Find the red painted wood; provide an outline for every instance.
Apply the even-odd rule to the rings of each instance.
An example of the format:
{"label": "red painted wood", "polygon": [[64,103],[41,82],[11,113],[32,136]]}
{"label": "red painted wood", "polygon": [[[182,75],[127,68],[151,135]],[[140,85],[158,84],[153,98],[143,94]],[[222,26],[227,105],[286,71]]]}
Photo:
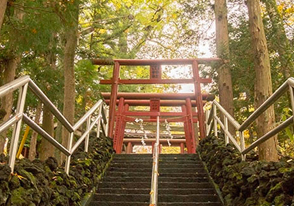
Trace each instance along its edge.
{"label": "red painted wood", "polygon": [[[187,151],[189,154],[192,153],[191,142],[191,138],[190,138],[191,136],[188,125],[188,121],[189,121],[188,115],[185,116],[184,127],[185,135],[186,143]],[[186,114],[187,114],[187,110],[186,105],[183,105],[182,108],[182,112]]]}
{"label": "red painted wood", "polygon": [[122,130],[123,118],[122,114],[124,109],[124,99],[120,97],[118,109],[116,117],[115,133],[114,134],[113,141],[113,145],[115,150],[117,154],[120,154],[122,149],[121,146],[120,141]]}
{"label": "red painted wood", "polygon": [[194,85],[195,89],[195,94],[197,106],[198,115],[199,125],[200,137],[201,139],[205,138],[205,115],[203,109],[203,105],[201,102],[202,100],[201,87],[199,79],[199,74],[198,65],[197,61],[194,60],[192,65],[193,75],[195,81]]}
{"label": "red painted wood", "polygon": [[118,88],[118,82],[120,66],[118,63],[115,63],[113,71],[113,80],[111,90],[111,95],[109,107],[109,129],[108,133],[109,137],[113,138],[114,121],[116,108],[116,103]]}
{"label": "red painted wood", "polygon": [[[186,104],[186,101],[184,100],[160,100],[160,106],[181,106]],[[125,100],[125,104],[127,104],[131,106],[150,106],[150,100]],[[196,102],[195,100],[191,100],[192,106],[194,107],[196,106]],[[108,99],[106,99],[105,102],[107,104],[109,104],[110,100]],[[117,100],[117,105],[119,101],[120,100]],[[206,101],[203,101],[203,103],[206,103]]]}
{"label": "red painted wood", "polygon": [[192,61],[196,61],[200,64],[205,64],[217,61],[219,62],[223,62],[223,60],[219,58],[198,58],[194,59],[151,59],[153,60],[147,59],[117,59],[113,60],[109,59],[94,59],[92,60],[92,64],[97,65],[112,65],[116,62],[120,64],[121,65],[133,65],[133,66],[158,64],[161,65],[190,65],[194,62]]}
{"label": "red painted wood", "polygon": [[[191,79],[119,79],[118,84],[193,84],[195,80]],[[200,82],[205,84],[213,82],[212,81],[212,79],[210,78],[200,78]],[[112,84],[112,80],[100,80],[100,84],[103,85]]]}
{"label": "red painted wood", "polygon": [[184,150],[185,146],[184,143],[180,143],[180,150],[181,154],[184,154]]}
{"label": "red painted wood", "polygon": [[[128,99],[150,100],[150,98],[159,98],[162,100],[186,100],[186,98],[190,98],[191,100],[195,100],[195,98],[196,98],[194,93],[128,93],[121,92],[117,93],[117,98],[123,97],[123,98],[127,100]],[[209,100],[214,100],[214,95],[208,94],[201,94],[202,98],[200,102],[202,102],[202,100],[206,100],[211,101]],[[110,99],[111,95],[111,93],[101,93],[102,97],[106,99]]]}
{"label": "red painted wood", "polygon": [[189,136],[191,144],[191,153],[196,153],[196,144],[195,133],[193,119],[193,113],[191,103],[191,101],[188,97],[186,100],[186,109],[188,118],[188,122],[187,122],[190,136],[189,134]]}

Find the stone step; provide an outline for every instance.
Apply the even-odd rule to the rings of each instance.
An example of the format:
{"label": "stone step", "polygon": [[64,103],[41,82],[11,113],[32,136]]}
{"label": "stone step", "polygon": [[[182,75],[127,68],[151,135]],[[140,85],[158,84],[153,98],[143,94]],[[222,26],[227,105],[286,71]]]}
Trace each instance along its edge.
{"label": "stone step", "polygon": [[158,194],[160,195],[164,194],[173,195],[182,195],[199,194],[215,194],[215,192],[214,188],[187,188],[158,188]]}
{"label": "stone step", "polygon": [[181,195],[177,195],[173,194],[169,195],[165,194],[160,194],[158,198],[158,202],[196,202],[214,202],[218,201],[218,199],[217,195],[213,194],[197,194]]}
{"label": "stone step", "polygon": [[171,188],[169,189],[174,188],[188,188],[186,189],[191,188],[213,188],[211,184],[208,182],[161,182],[159,181],[158,189],[159,188],[167,188],[165,189]]}
{"label": "stone step", "polygon": [[203,164],[187,163],[179,163],[181,162],[173,163],[168,163],[164,162],[164,163],[159,162],[159,168],[199,168],[204,169],[204,168]]}
{"label": "stone step", "polygon": [[[213,188],[191,188],[187,189],[183,188],[184,189],[178,188],[167,188],[169,189],[163,188],[159,188],[158,191],[159,195],[163,194],[174,195],[172,194],[179,195],[199,194],[214,194],[215,192]],[[98,193],[102,193],[121,194],[149,194],[150,192],[150,188],[99,188],[98,191]]]}
{"label": "stone step", "polygon": [[149,172],[149,176],[150,176],[152,172],[152,168],[151,166],[148,168],[146,168],[142,167],[144,168],[137,167],[139,168],[135,167],[131,168],[126,168],[112,167],[112,165],[110,165],[108,169],[107,168],[108,172],[118,171],[121,172]]}
{"label": "stone step", "polygon": [[214,202],[197,202],[199,203],[191,202],[160,202],[159,201],[158,206],[221,206],[223,205],[219,202],[218,201]]}
{"label": "stone step", "polygon": [[[163,182],[159,181],[158,187],[161,188],[212,188],[212,185],[208,182]],[[98,186],[101,188],[150,188],[151,184],[151,182],[103,182]]]}
{"label": "stone step", "polygon": [[[113,201],[109,202],[103,201],[93,201],[92,203],[91,201],[91,206],[149,206],[149,202],[144,203],[140,202],[119,202]],[[203,203],[187,202],[174,202],[172,203],[168,202],[169,203],[163,202],[160,203],[160,202],[159,201],[158,206],[222,206],[222,204],[218,202],[207,202]]]}
{"label": "stone step", "polygon": [[196,177],[198,176],[192,177],[163,177],[159,176],[159,181],[162,182],[202,182],[206,181],[205,182],[209,181],[208,177]]}
{"label": "stone step", "polygon": [[173,167],[163,168],[159,167],[159,173],[169,173],[167,174],[174,173],[197,173],[195,174],[199,173],[203,173],[205,172],[204,168],[190,168],[180,167],[182,168],[178,167]]}
{"label": "stone step", "polygon": [[[115,171],[106,171],[106,176],[121,177],[134,177],[139,176],[150,176],[151,174],[149,171],[145,172],[137,172],[132,171],[124,172],[117,170]],[[203,171],[204,172],[197,172],[187,173],[189,172],[181,173],[168,173],[160,172],[159,175],[161,177],[197,177],[207,177],[207,173]]]}
{"label": "stone step", "polygon": [[151,179],[150,175],[148,176],[143,176],[139,175],[141,176],[125,177],[119,177],[107,176],[103,178],[103,182],[116,182],[114,181],[123,182],[147,182],[151,183]]}
{"label": "stone step", "polygon": [[[112,162],[110,165],[110,167],[115,168],[151,168],[152,166],[152,162],[148,163],[137,163],[129,162],[131,163],[121,162]],[[204,169],[204,167],[202,164],[188,163],[168,163],[164,162],[164,163],[159,162],[159,167],[162,168],[200,168]]]}
{"label": "stone step", "polygon": [[99,188],[98,191],[98,193],[103,193],[120,194],[148,194],[149,196],[150,192],[150,188]]}
{"label": "stone step", "polygon": [[150,188],[151,184],[151,180],[150,182],[119,182],[115,181],[117,182],[104,182],[100,183],[99,188]]}
{"label": "stone step", "polygon": [[[106,176],[103,178],[103,182],[116,182],[114,181],[123,182],[151,182],[151,178],[149,174],[149,176],[144,176],[140,175],[138,176],[119,176],[115,177],[111,176]],[[163,177],[159,176],[159,182],[200,182],[209,181],[208,177],[201,177],[197,176],[191,177]]]}
{"label": "stone step", "polygon": [[113,159],[113,160],[120,159],[125,159],[129,160],[136,159],[152,159],[152,155],[150,154],[142,154],[136,155],[138,154],[116,154]]}
{"label": "stone step", "polygon": [[144,203],[140,202],[126,202],[122,201],[124,202],[110,201],[92,201],[90,205],[93,206],[149,206],[149,201]]}
{"label": "stone step", "polygon": [[[206,194],[199,194],[179,195],[172,195],[160,194],[158,198],[158,202],[211,202],[209,201],[215,202],[219,199],[216,195]],[[95,194],[95,200],[113,201],[114,200],[120,202],[126,201],[129,202],[147,202],[151,199],[149,194],[125,194],[97,193],[99,194]]]}
{"label": "stone step", "polygon": [[131,163],[124,163],[126,162],[122,163],[112,162],[110,165],[110,167],[117,168],[139,168],[137,167],[144,168],[152,168],[152,162],[148,163],[135,163],[129,162]]}
{"label": "stone step", "polygon": [[150,194],[113,194],[109,193],[107,194],[95,194],[95,200],[111,201],[126,202],[146,202],[150,201]]}

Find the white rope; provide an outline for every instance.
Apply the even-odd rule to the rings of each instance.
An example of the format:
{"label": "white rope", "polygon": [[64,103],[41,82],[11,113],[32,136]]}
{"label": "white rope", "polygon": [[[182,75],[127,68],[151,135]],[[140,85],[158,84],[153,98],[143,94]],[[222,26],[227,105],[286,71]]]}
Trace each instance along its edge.
{"label": "white rope", "polygon": [[143,130],[143,135],[141,139],[141,142],[143,146],[146,146],[145,140],[143,139],[148,139],[146,132],[143,126],[143,119],[140,119],[136,118],[135,121],[137,123],[139,123],[140,129],[142,132]]}
{"label": "white rope", "polygon": [[165,119],[165,125],[166,131],[170,138],[171,139],[167,139],[167,142],[170,147],[171,145],[170,140],[173,139],[173,135],[171,133],[171,128],[169,122],[168,123],[167,119]]}

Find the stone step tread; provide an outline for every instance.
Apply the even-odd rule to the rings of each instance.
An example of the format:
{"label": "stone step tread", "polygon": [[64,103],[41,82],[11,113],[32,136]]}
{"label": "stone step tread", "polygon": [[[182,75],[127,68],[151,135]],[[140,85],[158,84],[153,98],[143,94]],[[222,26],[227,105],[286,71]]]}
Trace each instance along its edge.
{"label": "stone step tread", "polygon": [[[181,194],[185,195],[192,194],[215,194],[215,190],[212,188],[188,188],[190,189],[182,188],[159,188],[158,191],[159,195],[164,194]],[[150,192],[150,188],[99,188],[97,194],[100,193],[123,194],[149,194]]]}
{"label": "stone step tread", "polygon": [[[158,174],[162,177],[186,177],[203,176],[207,177],[207,173],[205,172],[196,172],[190,173],[192,172],[176,173],[167,173],[161,172]],[[107,172],[106,170],[106,176],[129,176],[145,176],[145,175],[149,176],[152,174],[149,172],[135,172],[131,171],[127,172],[117,171],[113,171]]]}
{"label": "stone step tread", "polygon": [[[212,186],[210,183],[206,182],[163,182],[159,182],[159,188],[212,188]],[[150,188],[150,182],[103,182],[98,186],[101,188]]]}
{"label": "stone step tread", "polygon": [[[179,195],[173,195],[163,194],[158,196],[158,202],[210,202],[214,202],[218,201],[218,199],[217,195],[207,194],[199,194]],[[150,194],[117,194],[107,193],[101,194],[103,193],[99,193],[94,196],[95,200],[99,200],[110,201],[114,200],[119,201],[126,201],[143,202],[147,202],[150,198]]]}
{"label": "stone step tread", "polygon": [[[131,162],[111,162],[110,166],[116,166],[120,167],[124,166],[128,167],[137,166],[151,166],[154,164],[151,162],[147,162],[149,163],[143,162],[135,162],[137,163]],[[186,162],[188,163],[174,162],[160,162],[159,160],[159,164],[162,168],[162,166],[173,166],[171,165],[179,166],[192,167],[190,166],[197,167],[203,167],[203,165],[202,163]]]}
{"label": "stone step tread", "polygon": [[[129,206],[149,206],[149,202],[123,202],[113,201],[109,202],[103,201],[93,201],[92,203],[91,201],[91,206]],[[192,202],[184,202],[186,203],[180,202],[172,202],[174,203],[166,202],[160,202],[159,201],[158,206],[221,206],[223,205],[219,202],[196,202],[198,203]]]}
{"label": "stone step tread", "polygon": [[[134,182],[143,181],[141,182],[151,181],[151,176],[134,176],[130,177],[126,176],[127,177],[120,176],[122,177],[105,176],[102,180],[102,182],[107,182],[112,181],[112,182],[116,181],[127,182]],[[207,181],[210,179],[206,176],[198,177],[197,176],[191,177],[163,177],[159,176],[158,180],[161,182],[171,182],[169,181],[176,182],[186,182],[203,181]]]}

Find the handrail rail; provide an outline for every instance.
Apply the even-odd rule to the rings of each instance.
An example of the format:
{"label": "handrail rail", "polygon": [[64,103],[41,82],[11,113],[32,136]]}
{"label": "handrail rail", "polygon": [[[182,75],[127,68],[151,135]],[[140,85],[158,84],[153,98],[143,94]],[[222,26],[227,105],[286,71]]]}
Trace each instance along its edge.
{"label": "handrail rail", "polygon": [[[226,140],[226,145],[230,139],[241,154],[243,159],[246,158],[243,156],[259,145],[263,142],[272,137],[293,123],[294,119],[293,115],[286,120],[278,126],[274,128],[259,138],[246,148],[245,149],[244,131],[250,125],[267,109],[271,106],[286,92],[288,87],[290,92],[291,102],[292,111],[294,111],[294,78],[290,77],[258,108],[240,125],[216,100],[212,101],[212,108],[206,116],[208,117],[206,122],[207,126],[207,135],[211,134],[213,127],[215,136],[217,136],[217,125],[218,123],[225,132]],[[233,137],[233,135],[229,132],[228,127],[227,121],[229,121],[234,128],[239,132],[240,138],[240,146],[237,142]],[[216,109],[218,109],[221,115],[224,115],[224,119],[225,123],[224,124],[217,115]]]}
{"label": "handrail rail", "polygon": [[151,183],[150,200],[150,206],[157,206],[158,200],[158,179],[159,173],[158,173],[159,155],[159,136],[160,125],[159,116],[157,116],[157,129],[156,138],[156,142],[154,146],[153,157],[153,161],[152,174]]}
{"label": "handrail rail", "polygon": [[[0,87],[0,98],[8,94],[13,92],[18,89],[19,91],[18,102],[16,112],[16,114],[8,120],[0,125],[0,133],[7,129],[11,126],[15,124],[14,130],[11,141],[11,145],[9,153],[9,164],[12,173],[14,171],[14,167],[19,137],[20,135],[22,120],[29,126],[52,144],[59,150],[67,156],[66,160],[65,169],[66,173],[69,174],[69,168],[70,164],[71,156],[80,145],[85,141],[85,151],[88,151],[89,134],[93,127],[97,124],[97,138],[100,134],[100,125],[102,125],[102,131],[107,136],[108,125],[107,116],[108,118],[108,113],[103,106],[103,101],[99,100],[76,124],[72,126],[69,122],[35,83],[31,80],[29,76],[23,76],[10,82]],[[24,108],[26,97],[26,93],[28,87],[41,101],[51,112],[70,133],[70,143],[68,148],[65,147],[57,141],[24,113]],[[87,128],[85,132],[81,136],[74,146],[72,146],[73,136],[75,131],[85,122],[87,122]],[[98,110],[98,115],[92,122],[92,117]]]}

